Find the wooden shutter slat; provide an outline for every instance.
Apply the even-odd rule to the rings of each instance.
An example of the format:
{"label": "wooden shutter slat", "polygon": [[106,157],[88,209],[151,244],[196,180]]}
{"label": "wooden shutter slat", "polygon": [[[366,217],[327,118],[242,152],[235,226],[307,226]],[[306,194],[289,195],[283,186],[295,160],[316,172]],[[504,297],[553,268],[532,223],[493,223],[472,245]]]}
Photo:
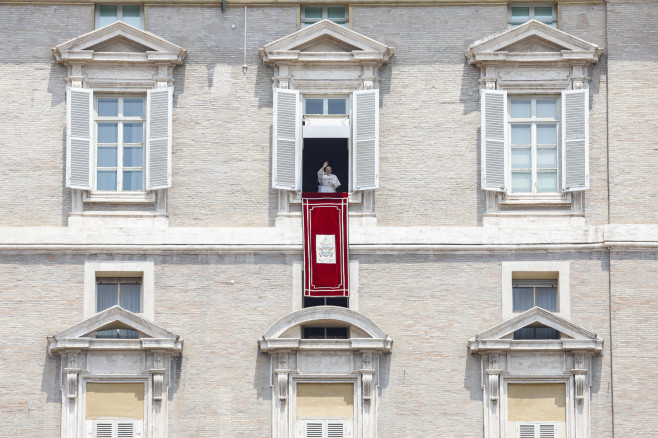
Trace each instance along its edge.
{"label": "wooden shutter slat", "polygon": [[585,190],[589,188],[589,170],[588,107],[589,101],[587,88],[582,90],[571,90],[562,92],[562,159],[563,191],[572,191]]}
{"label": "wooden shutter slat", "polygon": [[67,140],[66,187],[85,190],[92,190],[92,159],[93,155],[92,148],[94,143],[92,138],[93,134],[93,90],[72,88],[67,91]]}
{"label": "wooden shutter slat", "polygon": [[274,89],[273,129],[273,187],[278,189],[295,190],[299,189],[298,171],[300,151],[300,131],[299,126],[301,122],[299,98],[299,92],[294,90],[278,89]]}
{"label": "wooden shutter slat", "polygon": [[378,163],[379,149],[379,89],[363,90],[354,92],[353,107],[353,130],[354,190],[367,190],[379,188],[379,168]]}
{"label": "wooden shutter slat", "polygon": [[153,190],[171,187],[171,154],[172,144],[171,133],[173,89],[168,87],[167,89],[149,90],[147,96],[147,106],[148,110],[147,119],[147,143],[146,148],[147,166],[147,190]]}
{"label": "wooden shutter slat", "polygon": [[507,92],[498,90],[482,90],[481,97],[481,182],[482,190],[499,191],[505,191],[505,183],[507,127]]}

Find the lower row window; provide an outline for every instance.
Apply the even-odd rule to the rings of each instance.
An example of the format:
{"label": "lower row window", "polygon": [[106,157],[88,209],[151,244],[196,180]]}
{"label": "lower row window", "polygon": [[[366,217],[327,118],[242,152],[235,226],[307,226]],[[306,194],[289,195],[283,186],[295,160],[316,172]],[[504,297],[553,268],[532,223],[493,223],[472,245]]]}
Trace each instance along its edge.
{"label": "lower row window", "polygon": [[[140,277],[129,278],[97,278],[96,309],[98,313],[116,305],[135,313],[141,313],[142,303],[142,281]],[[117,328],[115,329],[101,330],[96,333],[96,338],[107,338],[138,339],[138,331],[126,329]]]}

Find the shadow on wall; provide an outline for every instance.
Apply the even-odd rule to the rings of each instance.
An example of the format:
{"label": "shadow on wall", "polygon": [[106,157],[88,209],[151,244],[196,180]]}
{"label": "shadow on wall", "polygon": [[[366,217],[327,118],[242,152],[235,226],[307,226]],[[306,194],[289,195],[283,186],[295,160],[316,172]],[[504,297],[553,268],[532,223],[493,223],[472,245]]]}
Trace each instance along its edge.
{"label": "shadow on wall", "polygon": [[476,401],[482,401],[483,393],[481,379],[481,359],[479,355],[471,354],[467,346],[466,349],[466,357],[464,369],[465,369],[464,378],[464,388],[468,390],[470,394],[470,399]]}

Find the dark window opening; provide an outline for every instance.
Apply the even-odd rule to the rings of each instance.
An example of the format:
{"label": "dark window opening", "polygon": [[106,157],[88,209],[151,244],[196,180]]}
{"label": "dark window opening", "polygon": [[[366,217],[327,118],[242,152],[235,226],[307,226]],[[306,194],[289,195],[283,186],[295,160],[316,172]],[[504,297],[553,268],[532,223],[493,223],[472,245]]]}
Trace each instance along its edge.
{"label": "dark window opening", "polygon": [[309,307],[322,306],[328,305],[349,308],[349,301],[347,297],[309,297],[305,296],[303,299],[303,307],[305,308]]}
{"label": "dark window opening", "polygon": [[514,334],[514,340],[528,340],[553,339],[559,339],[560,335],[558,331],[552,328],[540,325],[530,325],[532,326],[525,327],[515,331]]}
{"label": "dark window opening", "polygon": [[349,327],[302,327],[303,331],[302,338],[305,339],[349,339]]}
{"label": "dark window opening", "polygon": [[334,175],[336,175],[341,184],[338,188],[336,192],[347,192],[349,189],[349,171],[348,142],[346,138],[306,138],[303,143],[302,176],[302,192],[318,192],[318,186],[317,172],[322,167],[324,162],[328,161]]}
{"label": "dark window opening", "polygon": [[536,306],[552,312],[557,312],[558,308],[557,303],[557,285],[555,280],[541,281],[543,280],[513,280],[513,312],[520,313],[528,310]]}
{"label": "dark window opening", "polygon": [[96,332],[96,338],[101,339],[137,339],[139,338],[137,330],[127,329],[109,329],[107,330],[101,330]]}

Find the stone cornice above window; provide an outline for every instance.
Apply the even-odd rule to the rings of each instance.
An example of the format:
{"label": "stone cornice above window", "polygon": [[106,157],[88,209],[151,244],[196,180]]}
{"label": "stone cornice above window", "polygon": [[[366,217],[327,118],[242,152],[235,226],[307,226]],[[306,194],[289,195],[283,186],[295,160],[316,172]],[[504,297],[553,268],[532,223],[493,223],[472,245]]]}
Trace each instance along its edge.
{"label": "stone cornice above window", "polygon": [[258,51],[266,65],[276,65],[282,63],[311,62],[327,62],[339,64],[374,64],[378,66],[387,62],[393,54],[394,49],[333,22],[329,20],[324,20],[266,45]]}
{"label": "stone cornice above window", "polygon": [[[392,339],[371,320],[357,312],[345,308],[332,306],[319,306],[304,309],[288,314],[272,325],[264,334],[259,343],[262,352],[275,353],[279,351],[306,350],[318,350],[325,351],[348,350],[376,351],[384,353],[390,353],[392,346]],[[351,337],[345,340],[305,339],[291,335],[294,330],[304,324],[327,321],[348,326],[352,329],[354,333],[358,332],[360,337]]]}
{"label": "stone cornice above window", "polygon": [[52,49],[57,61],[65,64],[81,62],[88,63],[102,62],[107,63],[169,63],[173,65],[181,65],[186,55],[186,50],[163,39],[154,34],[133,27],[119,21],[93,31],[61,44]]}
{"label": "stone cornice above window", "polygon": [[[560,351],[575,351],[588,352],[592,354],[601,354],[604,340],[597,335],[539,307],[535,307],[517,316],[477,335],[469,341],[469,348],[471,353],[484,354],[505,351],[533,351],[537,352]],[[562,339],[526,340],[515,340],[508,337],[515,331],[536,323],[555,329],[562,335]]]}
{"label": "stone cornice above window", "polygon": [[523,25],[486,37],[475,42],[466,50],[466,55],[470,63],[480,66],[494,62],[498,63],[502,62],[537,63],[566,61],[572,63],[596,63],[603,50],[596,45],[535,20],[531,20]]}
{"label": "stone cornice above window", "polygon": [[473,43],[465,52],[469,63],[478,66],[482,71],[481,77],[483,85],[488,89],[504,89],[518,91],[528,90],[534,92],[558,92],[569,88],[580,89],[587,80],[586,73],[589,65],[597,62],[603,51],[600,47],[538,21],[532,20],[522,25],[484,38]]}
{"label": "stone cornice above window", "polygon": [[[127,351],[144,350],[166,351],[170,354],[178,355],[182,350],[183,340],[177,335],[141,317],[118,306],[114,306],[64,330],[48,338],[48,349],[51,354],[62,354],[69,351],[92,350],[110,350],[114,351],[121,350]],[[89,335],[94,332],[112,326],[136,331],[141,334],[139,339],[98,339]]]}

